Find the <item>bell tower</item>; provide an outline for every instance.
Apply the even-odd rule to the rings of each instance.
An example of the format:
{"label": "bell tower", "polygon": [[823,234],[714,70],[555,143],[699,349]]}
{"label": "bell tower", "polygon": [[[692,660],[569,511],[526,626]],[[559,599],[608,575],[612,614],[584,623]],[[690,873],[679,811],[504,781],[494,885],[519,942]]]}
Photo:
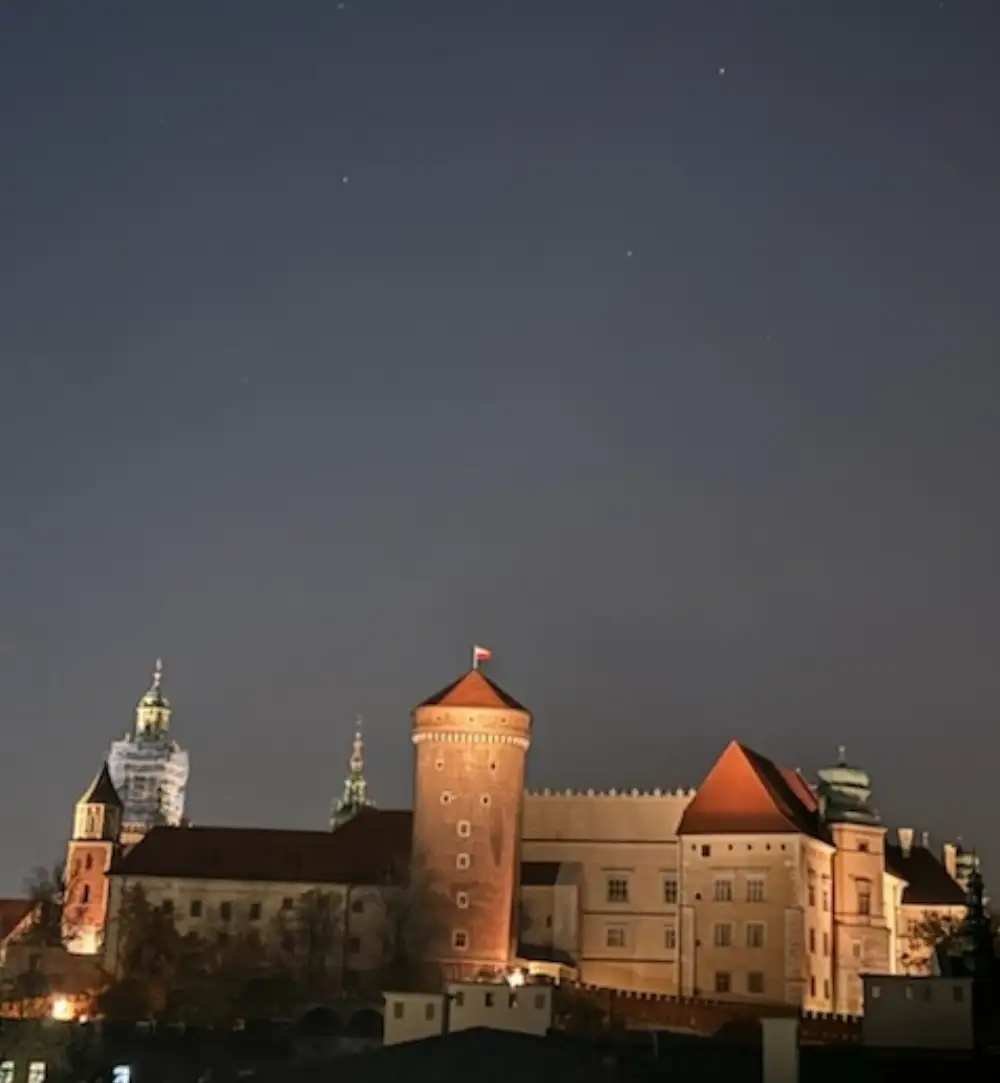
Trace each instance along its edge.
{"label": "bell tower", "polygon": [[123,804],[111,780],[109,769],[106,762],[89,788],[76,804],[72,837],[68,844],[63,922],[63,938],[68,950],[75,953],[91,955],[100,953],[107,916],[110,864],[119,844],[122,825]]}
{"label": "bell tower", "polygon": [[414,875],[422,875],[437,903],[429,954],[448,980],[504,970],[514,955],[520,855],[521,817],[526,760],[533,720],[528,710],[479,670],[477,657],[474,668],[412,710],[412,738],[415,750],[413,845]]}

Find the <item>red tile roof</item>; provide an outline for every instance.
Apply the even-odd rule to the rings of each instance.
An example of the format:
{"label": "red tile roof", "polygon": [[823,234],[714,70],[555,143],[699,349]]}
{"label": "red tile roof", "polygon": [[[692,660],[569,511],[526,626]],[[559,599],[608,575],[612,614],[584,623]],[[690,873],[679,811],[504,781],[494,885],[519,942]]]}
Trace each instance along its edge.
{"label": "red tile roof", "polygon": [[777,834],[798,833],[823,838],[824,834],[818,814],[818,804],[804,780],[795,772],[782,767],[734,740],[729,744],[710,771],[684,812],[678,830],[681,835],[738,834]]}
{"label": "red tile roof", "polygon": [[35,905],[35,901],[31,899],[13,898],[0,898],[0,940],[6,939],[31,912]]}
{"label": "red tile roof", "polygon": [[297,831],[251,828],[213,827],[154,827],[146,836],[118,858],[112,868],[112,875],[321,884],[378,884],[400,880],[408,866],[411,852],[412,812],[365,809],[335,831]]}
{"label": "red tile roof", "polygon": [[527,712],[526,708],[479,670],[471,670],[420,704],[420,707],[435,706],[505,709]]}

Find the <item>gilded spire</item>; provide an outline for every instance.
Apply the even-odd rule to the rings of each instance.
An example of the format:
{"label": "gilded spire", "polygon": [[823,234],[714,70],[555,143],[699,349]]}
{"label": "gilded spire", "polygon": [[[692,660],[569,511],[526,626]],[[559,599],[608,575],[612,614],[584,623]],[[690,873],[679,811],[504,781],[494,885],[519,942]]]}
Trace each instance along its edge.
{"label": "gilded spire", "polygon": [[362,719],[358,716],[351,756],[349,761],[350,773],[345,783],[342,797],[335,804],[331,812],[330,827],[334,830],[355,816],[362,808],[372,805],[367,796],[367,784],[364,775],[364,765],[362,727]]}
{"label": "gilded spire", "polygon": [[154,667],[151,685],[139,702],[136,711],[136,734],[141,737],[154,738],[162,737],[168,729],[170,720],[170,704],[163,692],[163,663],[161,658],[157,658]]}

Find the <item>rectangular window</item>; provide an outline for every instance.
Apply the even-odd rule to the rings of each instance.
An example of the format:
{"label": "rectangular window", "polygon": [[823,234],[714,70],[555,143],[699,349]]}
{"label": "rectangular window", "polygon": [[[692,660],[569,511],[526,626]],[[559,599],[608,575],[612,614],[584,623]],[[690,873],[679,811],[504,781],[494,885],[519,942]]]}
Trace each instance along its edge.
{"label": "rectangular window", "polygon": [[607,902],[612,903],[627,903],[629,900],[629,882],[627,877],[621,876],[609,876],[607,879],[607,890],[606,894]]}
{"label": "rectangular window", "polygon": [[493,992],[485,992],[484,997],[484,1006],[489,1007],[494,1006],[494,996]]}
{"label": "rectangular window", "polygon": [[452,942],[454,950],[466,950],[468,946],[468,935],[465,931],[457,930],[453,932]]}
{"label": "rectangular window", "polygon": [[730,972],[720,971],[715,973],[714,980],[714,988],[716,993],[725,994],[731,992],[731,976]]}
{"label": "rectangular window", "polygon": [[0,1083],[14,1083],[15,1062],[11,1060],[5,1060],[0,1063]]}
{"label": "rectangular window", "polygon": [[260,921],[262,914],[262,904],[259,902],[252,902],[249,907],[249,921]]}
{"label": "rectangular window", "polygon": [[350,954],[359,954],[361,950],[361,942],[359,937],[353,936],[348,939],[348,949]]}
{"label": "rectangular window", "polygon": [[546,997],[544,993],[536,993],[534,1000],[534,1005],[536,1010],[543,1010],[546,1005]]}
{"label": "rectangular window", "polygon": [[748,922],[746,926],[746,946],[749,948],[763,948],[765,944],[765,925],[761,922]]}
{"label": "rectangular window", "polygon": [[823,934],[823,955],[828,958],[830,954],[830,938],[829,933],[825,932]]}
{"label": "rectangular window", "polygon": [[708,844],[703,844],[701,847],[701,857],[707,858],[711,856],[711,846]]}
{"label": "rectangular window", "polygon": [[44,1083],[46,1076],[46,1064],[42,1061],[33,1061],[29,1063],[28,1072],[28,1083]]}
{"label": "rectangular window", "polygon": [[626,941],[626,929],[622,926],[609,926],[606,931],[606,946],[610,948],[624,948]]}
{"label": "rectangular window", "polygon": [[425,1019],[428,1021],[432,1021],[435,1017],[435,1004],[432,1002],[428,1002],[425,1006]]}
{"label": "rectangular window", "polygon": [[189,906],[189,916],[193,918],[199,918],[202,916],[203,908],[202,900],[192,900]]}
{"label": "rectangular window", "polygon": [[829,979],[824,979],[824,997],[829,1000],[830,996],[830,983]]}
{"label": "rectangular window", "polygon": [[294,909],[294,899],[291,897],[285,897],[282,899],[281,910],[286,912]]}
{"label": "rectangular window", "polygon": [[747,991],[751,994],[764,994],[764,973],[751,971],[747,976]]}
{"label": "rectangular window", "polygon": [[666,876],[663,881],[663,902],[668,905],[676,905],[679,897],[678,888],[678,882],[676,876]]}
{"label": "rectangular window", "polygon": [[395,1019],[402,1019],[404,1016],[405,1006],[402,1001],[396,1001],[393,1006],[393,1014]]}
{"label": "rectangular window", "polygon": [[761,902],[765,901],[765,882],[763,878],[748,878],[746,884],[746,898],[748,902]]}
{"label": "rectangular window", "polygon": [[815,885],[809,882],[808,887],[808,904],[811,908],[816,905],[816,892]]}
{"label": "rectangular window", "polygon": [[714,901],[719,902],[731,902],[733,899],[733,885],[731,880],[727,879],[716,879],[714,882]]}
{"label": "rectangular window", "polygon": [[815,976],[810,975],[809,984],[810,996],[816,996],[816,981]]}
{"label": "rectangular window", "polygon": [[732,946],[733,936],[733,928],[731,923],[717,923],[714,927],[714,946],[720,948],[727,948]]}
{"label": "rectangular window", "polygon": [[232,919],[232,903],[227,901],[221,903],[219,911],[220,920],[227,922]]}
{"label": "rectangular window", "polygon": [[664,931],[664,948],[669,951],[676,951],[677,941],[677,931],[675,926],[671,925],[666,925]]}
{"label": "rectangular window", "polygon": [[808,932],[808,949],[811,955],[816,953],[816,937],[814,929],[810,928]]}
{"label": "rectangular window", "polygon": [[453,1003],[458,1007],[464,1007],[464,991],[458,991],[453,994]]}
{"label": "rectangular window", "polygon": [[857,913],[861,916],[869,916],[871,913],[871,885],[869,881],[859,880],[856,882],[857,898]]}
{"label": "rectangular window", "polygon": [[824,887],[822,894],[822,908],[824,912],[829,912],[829,892],[828,888]]}

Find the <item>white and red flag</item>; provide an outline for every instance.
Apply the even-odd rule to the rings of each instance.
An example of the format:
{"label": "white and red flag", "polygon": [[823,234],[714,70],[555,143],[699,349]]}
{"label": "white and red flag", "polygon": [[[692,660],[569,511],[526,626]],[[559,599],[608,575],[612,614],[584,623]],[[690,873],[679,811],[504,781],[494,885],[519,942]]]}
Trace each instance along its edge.
{"label": "white and red flag", "polygon": [[491,649],[478,645],[474,645],[472,651],[472,668],[477,670],[481,662],[487,662],[492,659],[493,653]]}

